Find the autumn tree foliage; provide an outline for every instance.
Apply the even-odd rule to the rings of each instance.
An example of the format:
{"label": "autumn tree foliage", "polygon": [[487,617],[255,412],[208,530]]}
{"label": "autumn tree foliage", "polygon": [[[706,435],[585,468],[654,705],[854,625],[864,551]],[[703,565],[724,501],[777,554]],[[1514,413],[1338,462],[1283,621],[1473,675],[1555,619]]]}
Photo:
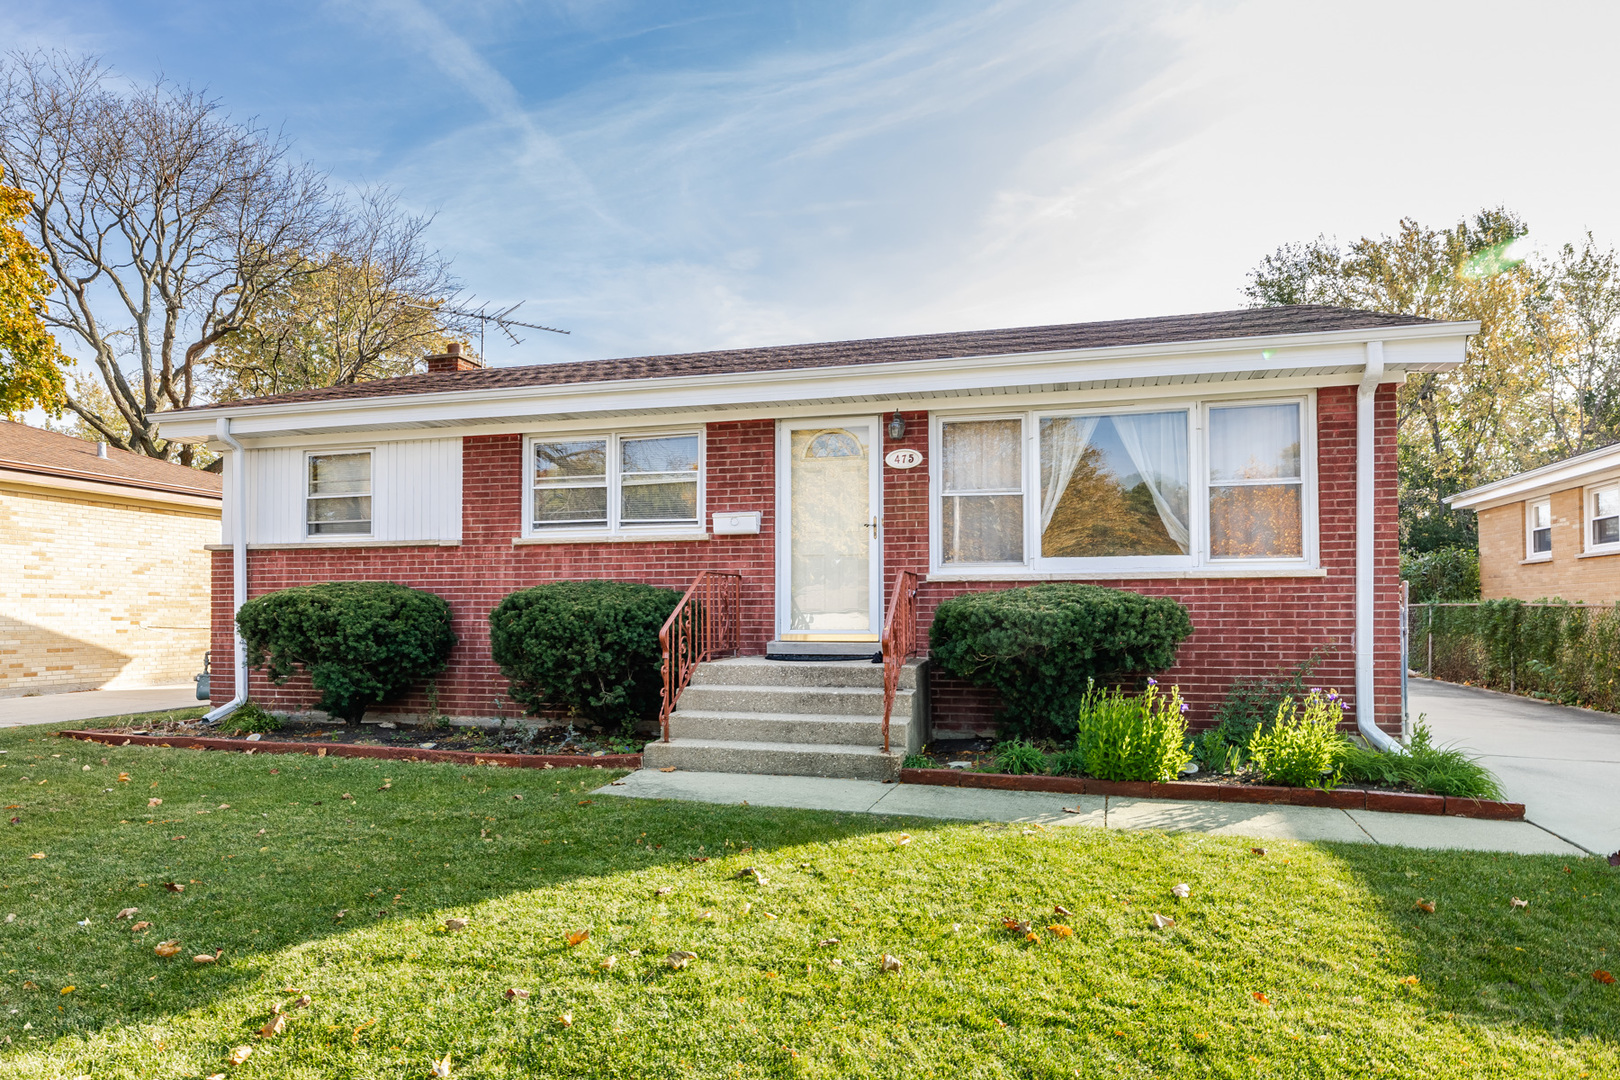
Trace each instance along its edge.
{"label": "autumn tree foliage", "polygon": [[29,241],[17,224],[30,210],[32,199],[28,192],[3,184],[4,170],[0,166],[0,416],[10,418],[36,405],[59,411],[65,398],[57,346],[42,318],[42,310],[53,286],[44,269],[44,257]]}

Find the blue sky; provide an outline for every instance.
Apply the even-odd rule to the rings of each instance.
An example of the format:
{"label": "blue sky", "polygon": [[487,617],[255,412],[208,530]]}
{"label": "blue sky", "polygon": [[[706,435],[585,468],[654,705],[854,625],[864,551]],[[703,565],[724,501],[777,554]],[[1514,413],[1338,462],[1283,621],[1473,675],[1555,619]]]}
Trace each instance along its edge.
{"label": "blue sky", "polygon": [[1525,215],[1544,248],[1592,230],[1603,243],[1620,243],[1612,117],[1620,100],[1620,70],[1607,54],[1620,28],[1620,5],[1363,0],[1353,5],[1280,0],[1213,2],[665,2],[461,0],[300,0],[255,4],[163,0],[8,0],[0,12],[0,42],[98,52],[132,78],[158,73],[212,90],[235,114],[286,128],[300,153],[351,185],[382,183],[436,217],[432,235],[475,295],[575,333],[489,347],[492,362],[509,363],[1210,310],[1238,306],[1244,271],[1284,240],[1391,230],[1403,214],[1441,225],[1486,205],[1507,204]]}

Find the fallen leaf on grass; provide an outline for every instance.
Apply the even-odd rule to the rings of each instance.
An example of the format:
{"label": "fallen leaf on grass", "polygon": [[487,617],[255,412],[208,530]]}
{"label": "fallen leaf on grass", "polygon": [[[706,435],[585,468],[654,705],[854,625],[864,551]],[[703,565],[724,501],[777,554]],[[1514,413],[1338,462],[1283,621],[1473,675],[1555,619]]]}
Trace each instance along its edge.
{"label": "fallen leaf on grass", "polygon": [[117,778],[118,782],[130,782],[131,778],[127,772],[120,772]]}
{"label": "fallen leaf on grass", "polygon": [[617,964],[617,960],[616,956],[609,956],[598,965],[602,970],[610,972],[616,968]]}
{"label": "fallen leaf on grass", "polygon": [[510,988],[505,991],[505,996],[507,1000],[527,1000],[530,996],[530,991],[526,989],[514,988]]}
{"label": "fallen leaf on grass", "polygon": [[222,952],[222,949],[212,955],[206,954],[200,954],[194,955],[193,960],[195,964],[212,964],[216,962],[218,957]]}
{"label": "fallen leaf on grass", "polygon": [[672,969],[679,970],[685,967],[693,960],[697,958],[697,954],[681,950],[673,950],[666,957],[667,962]]}
{"label": "fallen leaf on grass", "polygon": [[1029,935],[1032,931],[1032,923],[1028,920],[1019,920],[1008,917],[1003,917],[1003,926],[1008,930],[1021,935]]}
{"label": "fallen leaf on grass", "polygon": [[884,953],[880,959],[880,970],[886,972],[901,972],[904,963],[898,958],[890,954]]}
{"label": "fallen leaf on grass", "polygon": [[1420,981],[1420,977],[1415,975],[1409,975],[1399,980],[1400,983],[1405,985],[1412,986],[1418,985]]}
{"label": "fallen leaf on grass", "polygon": [[1433,914],[1436,909],[1436,905],[1434,901],[1419,898],[1414,905],[1414,908],[1429,914]]}
{"label": "fallen leaf on grass", "polygon": [[1054,905],[1054,914],[1065,916],[1071,916],[1072,912],[1061,904],[1057,905]]}
{"label": "fallen leaf on grass", "polygon": [[127,919],[138,913],[139,909],[134,907],[130,907],[121,910],[115,917],[115,921]]}
{"label": "fallen leaf on grass", "polygon": [[557,1018],[558,1023],[565,1027],[571,1027],[573,1023],[573,1018],[571,1013],[562,1013]]}
{"label": "fallen leaf on grass", "polygon": [[1253,999],[1259,1003],[1268,1006],[1272,1004],[1268,996],[1262,992],[1257,991],[1252,993]]}
{"label": "fallen leaf on grass", "polygon": [[[319,747],[316,751],[316,756],[322,758],[327,756],[327,747]],[[443,1075],[449,1075],[447,1073]]]}
{"label": "fallen leaf on grass", "polygon": [[760,871],[756,868],[751,866],[743,868],[730,877],[734,880],[752,878],[758,885],[763,886],[768,884],[768,878]]}
{"label": "fallen leaf on grass", "polygon": [[908,834],[902,833],[897,838],[895,842],[897,846],[904,846],[909,844],[913,838]]}
{"label": "fallen leaf on grass", "polygon": [[348,909],[341,909],[334,914],[334,921],[340,921],[348,914]]}
{"label": "fallen leaf on grass", "polygon": [[391,790],[391,781],[386,781],[376,790],[383,791]]}
{"label": "fallen leaf on grass", "polygon": [[671,773],[676,771],[676,767],[672,766],[662,767],[658,770],[662,773]]}
{"label": "fallen leaf on grass", "polygon": [[160,798],[153,797],[148,799],[148,806],[153,807],[160,806],[164,801]]}
{"label": "fallen leaf on grass", "polygon": [[312,999],[307,993],[292,1002],[288,1003],[287,1008],[292,1009],[310,1006]]}
{"label": "fallen leaf on grass", "polygon": [[432,1064],[432,1076],[441,1078],[451,1076],[451,1055],[448,1053],[441,1059],[434,1060]]}
{"label": "fallen leaf on grass", "polygon": [[268,1039],[280,1034],[285,1028],[287,1021],[287,1015],[278,1012],[258,1030],[259,1037]]}
{"label": "fallen leaf on grass", "polygon": [[152,926],[151,922],[145,920],[134,923],[130,928],[131,933],[138,933],[147,930]]}
{"label": "fallen leaf on grass", "polygon": [[167,958],[177,955],[180,951],[180,946],[178,940],[170,940],[158,943],[154,948],[154,952],[158,957]]}
{"label": "fallen leaf on grass", "polygon": [[1167,929],[1175,926],[1177,921],[1172,918],[1158,913],[1152,913],[1152,922],[1157,929]]}
{"label": "fallen leaf on grass", "polygon": [[654,893],[655,897],[663,897],[672,893],[674,889],[674,886],[665,886],[656,889]]}
{"label": "fallen leaf on grass", "polygon": [[455,917],[445,920],[445,927],[447,931],[459,931],[464,929],[469,925],[469,920],[465,918]]}
{"label": "fallen leaf on grass", "polygon": [[709,861],[709,857],[705,856],[689,856],[689,861],[695,863],[705,863]]}
{"label": "fallen leaf on grass", "polygon": [[1600,983],[1607,985],[1615,983],[1615,976],[1606,970],[1595,970],[1593,973],[1593,978]]}
{"label": "fallen leaf on grass", "polygon": [[1523,900],[1515,896],[1510,899],[1510,909],[1526,908],[1528,905],[1528,901]]}
{"label": "fallen leaf on grass", "polygon": [[1171,890],[1172,894],[1178,898],[1185,899],[1189,897],[1190,893],[1190,886],[1185,883],[1180,883],[1173,886]]}
{"label": "fallen leaf on grass", "polygon": [[253,1052],[253,1048],[247,1045],[243,1045],[235,1048],[231,1053],[228,1058],[229,1063],[233,1065],[241,1065],[250,1057]]}
{"label": "fallen leaf on grass", "polygon": [[835,937],[822,940],[818,943],[819,947],[827,948],[836,946],[840,943],[840,939]]}
{"label": "fallen leaf on grass", "polygon": [[206,1080],[226,1080],[226,1073],[217,1073],[215,1074],[211,1074],[204,1079]]}
{"label": "fallen leaf on grass", "polygon": [[589,928],[583,928],[567,934],[565,941],[568,947],[572,948],[581,944],[590,938],[591,932]]}
{"label": "fallen leaf on grass", "polygon": [[172,881],[163,883],[163,886],[166,890],[175,893],[180,893],[184,891],[185,885]]}
{"label": "fallen leaf on grass", "polygon": [[1252,854],[1259,856],[1263,856],[1267,854],[1267,849],[1260,847],[1252,847],[1250,850]]}
{"label": "fallen leaf on grass", "polygon": [[345,792],[340,796],[340,799],[345,800],[352,800],[355,798],[351,793]]}
{"label": "fallen leaf on grass", "polygon": [[62,995],[70,994],[76,990],[76,986],[69,985],[62,988],[59,992]]}
{"label": "fallen leaf on grass", "polygon": [[1045,928],[1059,938],[1069,938],[1073,936],[1074,932],[1068,925],[1062,924],[1053,924]]}
{"label": "fallen leaf on grass", "polygon": [[42,860],[46,858],[46,854],[42,852],[30,854],[29,859],[36,860]]}

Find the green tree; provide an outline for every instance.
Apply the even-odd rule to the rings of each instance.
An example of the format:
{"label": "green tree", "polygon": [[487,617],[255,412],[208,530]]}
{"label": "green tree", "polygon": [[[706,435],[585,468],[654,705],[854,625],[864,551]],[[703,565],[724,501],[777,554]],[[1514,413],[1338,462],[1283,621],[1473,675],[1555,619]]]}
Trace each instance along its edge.
{"label": "green tree", "polygon": [[[36,404],[57,413],[65,401],[58,346],[42,319],[43,308],[53,286],[45,270],[44,256],[31,244],[16,223],[26,217],[33,203],[29,192],[0,183],[0,416],[11,418]],[[0,181],[4,180],[4,168],[0,165]]]}

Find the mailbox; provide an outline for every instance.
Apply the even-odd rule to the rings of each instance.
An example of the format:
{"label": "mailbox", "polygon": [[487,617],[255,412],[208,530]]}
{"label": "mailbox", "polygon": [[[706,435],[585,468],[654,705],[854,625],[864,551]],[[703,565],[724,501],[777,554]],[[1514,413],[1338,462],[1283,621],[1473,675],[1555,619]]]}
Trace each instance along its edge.
{"label": "mailbox", "polygon": [[761,514],[758,510],[749,512],[717,512],[712,515],[712,530],[715,535],[758,535],[761,527]]}

